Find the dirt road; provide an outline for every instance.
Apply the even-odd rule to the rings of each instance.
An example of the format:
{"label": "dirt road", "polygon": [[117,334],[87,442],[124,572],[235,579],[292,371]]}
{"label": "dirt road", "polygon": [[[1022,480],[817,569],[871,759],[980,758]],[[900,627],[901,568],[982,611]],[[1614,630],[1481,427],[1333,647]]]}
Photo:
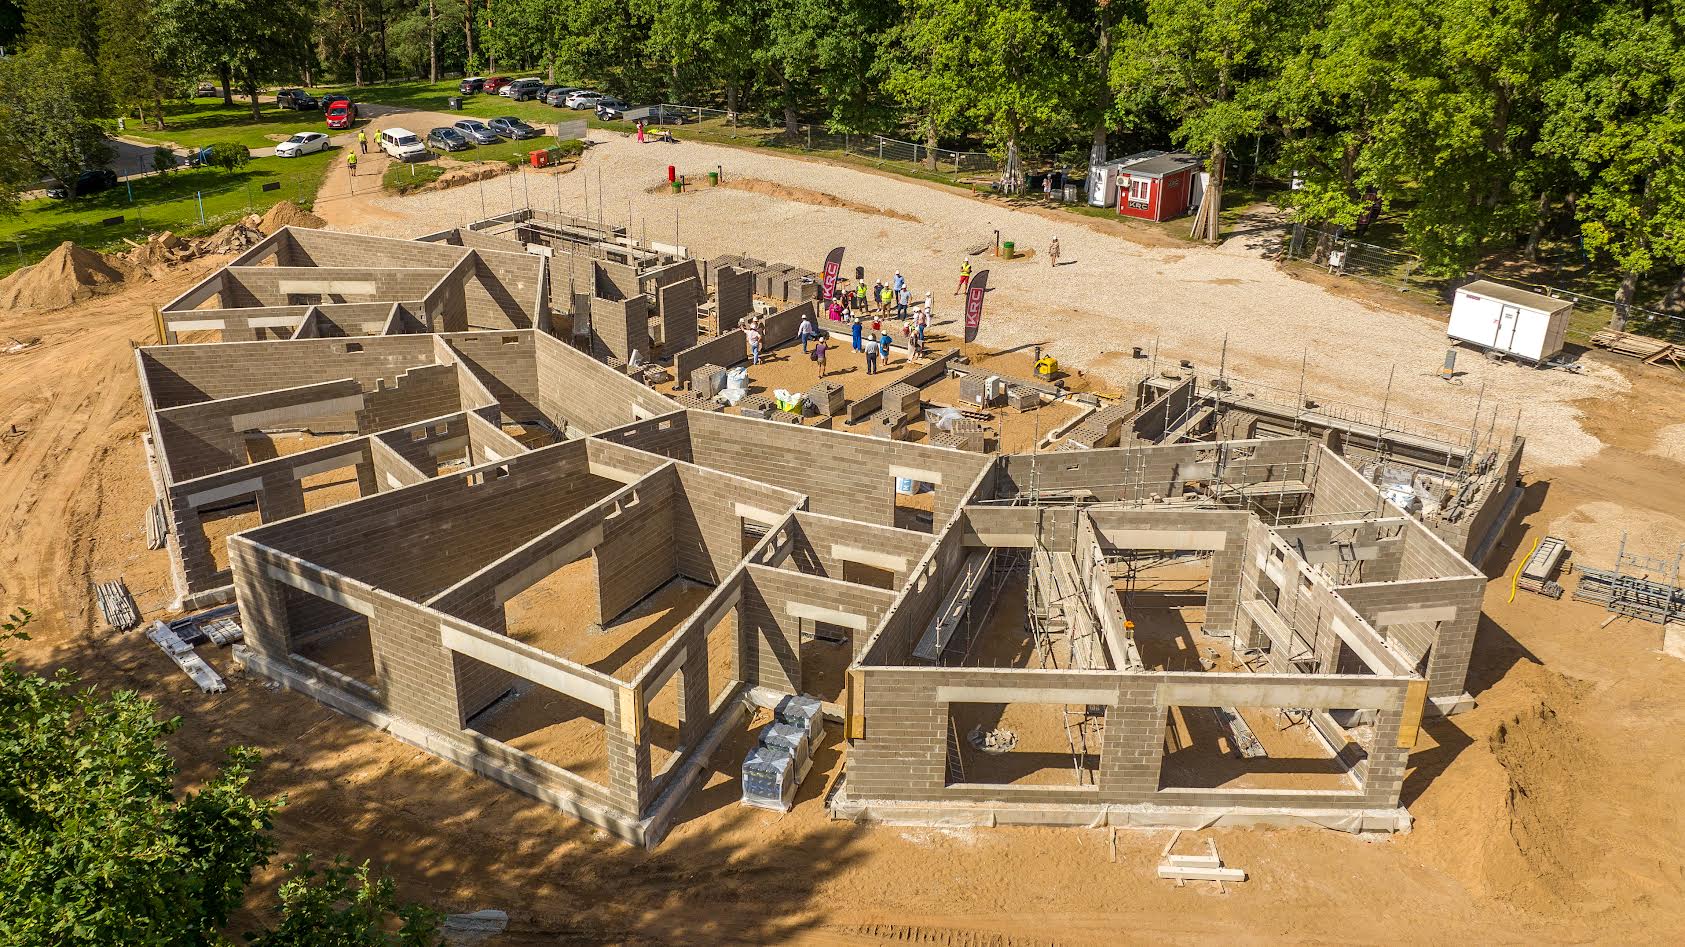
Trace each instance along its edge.
{"label": "dirt road", "polygon": [[[30,668],[71,667],[99,686],[137,688],[186,722],[172,741],[189,779],[204,775],[230,744],[255,745],[266,758],[256,789],[289,798],[278,825],[284,851],[344,852],[385,864],[409,895],[451,910],[501,907],[513,915],[508,944],[570,941],[993,944],[1256,941],[1367,943],[1670,941],[1685,924],[1685,761],[1670,738],[1685,725],[1685,663],[1659,655],[1656,626],[1603,620],[1596,607],[1522,594],[1510,605],[1506,580],[1491,583],[1470,683],[1478,708],[1431,724],[1412,758],[1404,799],[1418,821],[1412,834],[1372,841],[1321,830],[1211,831],[1226,861],[1252,876],[1222,896],[1199,884],[1179,889],[1151,877],[1165,833],[1120,832],[1115,864],[1104,832],[1085,830],[936,830],[828,823],[820,802],[840,764],[833,740],[789,815],[742,809],[722,771],[691,796],[671,838],[654,854],[629,850],[594,830],[264,683],[233,676],[226,694],[203,696],[141,638],[98,630],[88,584],[122,575],[150,617],[170,598],[165,553],[145,551],[142,516],[151,498],[138,436],[143,426],[130,346],[151,334],[149,306],[180,293],[198,274],[187,272],[54,314],[0,314],[0,337],[41,335],[45,344],[0,361],[0,420],[23,431],[0,439],[0,512],[8,541],[0,555],[0,603],[30,606],[41,618],[16,655]],[[1662,370],[1599,362],[1590,381],[1476,366],[1519,398],[1534,390],[1579,432],[1559,442],[1536,436],[1523,517],[1487,566],[1500,576],[1542,530],[1571,535],[1579,562],[1604,565],[1623,526],[1657,545],[1685,541],[1685,499],[1677,438],[1685,417],[1678,379]],[[1331,327],[1330,351],[1380,326],[1428,326],[1404,336],[1430,352],[1432,329],[1416,315],[1375,312],[1308,286],[1284,301],[1272,269],[1239,250],[1205,254],[1198,264],[1166,263],[1158,251],[1060,227],[1067,254],[1082,261],[1110,253],[1118,272],[1141,273],[1140,292],[1075,288],[1086,276],[1075,266],[1039,299],[1003,267],[998,341],[1026,337],[1014,319],[1065,318],[1060,355],[1130,337],[1070,327],[1142,319],[1142,298],[1207,299],[1196,278],[1244,272],[1252,312],[1314,307]],[[837,240],[830,228],[885,229],[886,237],[849,252],[929,282],[958,260],[951,247],[977,237],[976,221],[947,234],[958,212],[914,189],[890,202],[925,221],[863,221],[861,212],[724,189],[649,206],[684,214],[685,240],[705,251],[746,250],[785,259]],[[625,162],[628,192],[671,154],[700,165],[690,146],[626,155],[612,146],[590,160]],[[891,255],[889,236],[935,240],[942,254],[915,266]],[[1187,315],[1172,327],[1204,365],[1214,329]],[[1050,298],[1093,298],[1081,316],[1051,315]],[[414,201],[412,228],[446,205]],[[1395,339],[1372,343],[1402,361],[1407,345]],[[832,174],[799,166],[763,178]],[[747,733],[719,757],[725,767],[746,744]],[[884,198],[854,193],[856,202],[885,207]],[[225,673],[226,652],[207,655]]]}

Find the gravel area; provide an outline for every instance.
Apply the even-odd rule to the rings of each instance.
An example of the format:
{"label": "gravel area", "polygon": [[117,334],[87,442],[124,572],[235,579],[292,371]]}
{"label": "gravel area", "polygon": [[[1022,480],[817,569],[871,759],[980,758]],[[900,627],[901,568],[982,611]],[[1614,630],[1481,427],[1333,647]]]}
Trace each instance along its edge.
{"label": "gravel area", "polygon": [[[1582,375],[1490,363],[1476,352],[1459,351],[1455,384],[1437,378],[1447,345],[1443,324],[1416,312],[1383,308],[1279,271],[1264,255],[1274,246],[1273,234],[1242,235],[1216,248],[1163,244],[1156,230],[1133,240],[1109,224],[974,199],[955,190],[854,168],[703,144],[641,145],[629,137],[593,131],[595,141],[576,173],[560,176],[525,173],[448,191],[382,200],[355,228],[400,236],[420,234],[526,204],[578,213],[606,208],[610,222],[630,221],[634,234],[665,243],[677,239],[699,257],[731,252],[818,268],[828,249],[846,245],[845,272],[864,265],[869,280],[903,272],[918,295],[933,291],[938,324],[956,319],[961,305],[953,292],[965,250],[1000,235],[1041,253],[1032,260],[1006,262],[972,257],[974,268],[993,270],[980,342],[997,350],[1040,343],[1063,362],[1121,386],[1143,373],[1150,363],[1129,358],[1132,345],[1157,350],[1159,363],[1190,358],[1202,375],[1215,375],[1225,342],[1227,373],[1294,393],[1299,387],[1301,357],[1307,357],[1304,388],[1325,403],[1338,399],[1368,409],[1435,420],[1458,432],[1470,429],[1479,402],[1484,430],[1495,407],[1500,435],[1520,418],[1520,431],[1531,438],[1533,465],[1571,464],[1588,458],[1603,445],[1583,427],[1575,400],[1624,392],[1628,381],[1612,366],[1588,362]],[[699,188],[675,197],[663,187],[669,164],[696,181],[718,165],[727,175],[801,189],[805,200],[776,197],[777,188]],[[918,217],[917,222],[812,202],[812,192]],[[1057,236],[1066,265],[1048,266],[1045,247]]]}

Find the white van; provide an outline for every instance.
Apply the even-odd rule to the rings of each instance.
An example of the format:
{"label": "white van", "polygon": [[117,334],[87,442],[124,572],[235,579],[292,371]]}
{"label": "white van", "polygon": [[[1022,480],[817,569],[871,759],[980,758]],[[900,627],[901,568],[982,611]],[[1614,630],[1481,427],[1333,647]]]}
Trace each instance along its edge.
{"label": "white van", "polygon": [[392,127],[379,132],[379,145],[390,157],[402,161],[407,161],[427,156],[428,152],[420,137],[408,130],[400,127]]}

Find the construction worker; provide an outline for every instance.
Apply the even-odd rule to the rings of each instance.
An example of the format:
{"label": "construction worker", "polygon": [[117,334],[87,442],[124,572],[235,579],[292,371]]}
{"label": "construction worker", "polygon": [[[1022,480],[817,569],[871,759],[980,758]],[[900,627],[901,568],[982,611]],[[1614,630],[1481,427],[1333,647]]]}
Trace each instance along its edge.
{"label": "construction worker", "polygon": [[357,139],[359,147],[359,151],[365,155],[367,152],[367,140],[366,131],[362,130],[358,130]]}
{"label": "construction worker", "polygon": [[971,265],[968,258],[962,258],[962,264],[960,270],[959,282],[955,292],[955,296],[965,292],[968,287],[971,274]]}
{"label": "construction worker", "polygon": [[347,161],[350,174],[355,175],[358,159],[357,153],[347,151]]}
{"label": "construction worker", "polygon": [[1059,239],[1055,238],[1051,242],[1049,252],[1050,263],[1052,267],[1058,267],[1061,251]]}

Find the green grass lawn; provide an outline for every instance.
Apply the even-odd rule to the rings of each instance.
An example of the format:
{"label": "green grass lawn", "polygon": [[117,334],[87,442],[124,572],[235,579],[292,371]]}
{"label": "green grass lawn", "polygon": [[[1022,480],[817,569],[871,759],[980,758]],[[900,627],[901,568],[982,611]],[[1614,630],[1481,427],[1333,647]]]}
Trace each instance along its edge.
{"label": "green grass lawn", "polygon": [[[283,198],[310,206],[332,161],[341,159],[341,149],[334,149],[298,158],[254,158],[245,168],[232,173],[216,169],[194,169],[132,180],[133,200],[125,186],[74,201],[43,198],[22,203],[17,214],[0,219],[0,274],[39,259],[66,239],[91,249],[108,250],[124,247],[123,238],[141,240],[149,233],[164,230],[191,233],[214,229],[250,212],[263,212]],[[202,194],[204,222],[196,194]],[[262,190],[267,183],[280,185],[271,191]],[[121,222],[104,223],[120,216]]]}
{"label": "green grass lawn", "polygon": [[[253,120],[249,105],[240,102],[230,108],[219,99],[197,99],[190,102],[176,103],[166,107],[166,129],[161,131],[149,124],[145,126],[129,119],[122,134],[126,137],[195,149],[220,141],[234,141],[252,148],[270,147],[300,131],[328,131],[322,112],[282,110],[273,105],[273,95],[259,97],[264,102],[259,119]],[[116,122],[109,122],[108,131],[117,134]]]}

